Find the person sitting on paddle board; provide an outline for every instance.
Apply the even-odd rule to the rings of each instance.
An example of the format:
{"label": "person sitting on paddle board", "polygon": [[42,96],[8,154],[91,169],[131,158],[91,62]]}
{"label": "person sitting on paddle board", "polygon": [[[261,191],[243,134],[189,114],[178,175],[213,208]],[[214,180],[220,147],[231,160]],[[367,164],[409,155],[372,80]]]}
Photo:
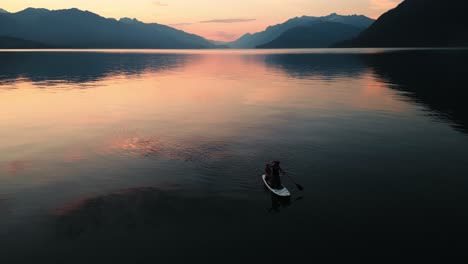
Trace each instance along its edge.
{"label": "person sitting on paddle board", "polygon": [[284,171],[280,166],[280,162],[278,161],[273,161],[271,165],[271,168],[272,172],[270,181],[271,185],[272,188],[277,189],[281,188],[282,184],[281,185],[280,173],[284,173]]}
{"label": "person sitting on paddle board", "polygon": [[271,164],[266,164],[265,167],[265,177],[266,175],[265,179],[269,185],[271,185],[272,171]]}

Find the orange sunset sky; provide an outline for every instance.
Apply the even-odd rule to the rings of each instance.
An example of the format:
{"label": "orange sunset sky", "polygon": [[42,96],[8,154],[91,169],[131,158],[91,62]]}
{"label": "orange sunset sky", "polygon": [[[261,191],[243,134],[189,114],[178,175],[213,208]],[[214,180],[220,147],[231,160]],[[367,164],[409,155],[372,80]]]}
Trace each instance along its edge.
{"label": "orange sunset sky", "polygon": [[386,11],[398,5],[404,0],[1,0],[0,7],[10,12],[16,12],[31,7],[53,9],[64,9],[74,7],[96,13],[105,17],[119,18],[124,17],[136,18],[144,22],[154,22],[167,25],[214,40],[229,41],[234,40],[248,32],[252,33],[264,30],[267,26],[281,23],[290,18],[303,15],[314,16],[327,15],[334,12],[345,15],[350,14],[361,14],[376,18]]}

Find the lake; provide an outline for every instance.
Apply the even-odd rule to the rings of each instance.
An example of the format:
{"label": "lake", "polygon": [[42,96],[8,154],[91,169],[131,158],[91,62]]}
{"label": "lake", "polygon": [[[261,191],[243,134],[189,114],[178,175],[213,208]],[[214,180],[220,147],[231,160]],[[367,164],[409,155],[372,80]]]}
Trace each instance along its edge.
{"label": "lake", "polygon": [[[466,102],[468,50],[389,49],[311,50],[201,50],[102,50],[0,51],[0,263],[133,263],[137,261],[182,263],[198,260],[218,263],[244,261],[292,261],[304,259],[308,262],[323,258],[344,260],[409,255],[419,260],[436,256],[466,256],[468,226],[468,106]],[[290,200],[278,199],[266,190],[260,178],[266,163],[280,159],[283,168],[305,189],[302,193],[284,176],[283,182],[293,194]]]}

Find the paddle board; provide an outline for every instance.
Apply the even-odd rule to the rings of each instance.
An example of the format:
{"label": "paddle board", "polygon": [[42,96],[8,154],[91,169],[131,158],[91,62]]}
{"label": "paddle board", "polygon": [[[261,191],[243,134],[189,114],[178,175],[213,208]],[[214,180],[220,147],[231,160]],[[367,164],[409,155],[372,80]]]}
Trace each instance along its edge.
{"label": "paddle board", "polygon": [[262,178],[266,186],[270,191],[279,196],[283,197],[287,197],[291,196],[290,192],[283,186],[282,185],[280,189],[275,189],[270,187],[266,179],[266,175],[262,175]]}

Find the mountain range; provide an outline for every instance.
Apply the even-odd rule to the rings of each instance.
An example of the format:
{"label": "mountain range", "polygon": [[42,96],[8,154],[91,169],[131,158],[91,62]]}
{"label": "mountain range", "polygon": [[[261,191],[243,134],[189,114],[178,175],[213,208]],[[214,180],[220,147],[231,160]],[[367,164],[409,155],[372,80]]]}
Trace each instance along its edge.
{"label": "mountain range", "polygon": [[296,27],[305,26],[311,23],[318,22],[335,22],[353,26],[362,29],[362,30],[370,26],[374,21],[373,19],[360,15],[353,15],[345,16],[334,13],[327,16],[318,17],[310,16],[295,17],[283,23],[268,27],[266,30],[253,34],[247,33],[240,38],[228,44],[229,47],[234,48],[255,48],[273,41],[287,31]]}
{"label": "mountain range", "polygon": [[343,47],[445,47],[468,46],[468,21],[465,16],[468,10],[468,0],[406,0],[397,7],[384,14],[373,24],[354,39],[340,43],[338,46]]}
{"label": "mountain range", "polygon": [[443,47],[468,46],[468,20],[464,18],[468,7],[468,0],[405,0],[400,5],[384,14],[376,20],[360,15],[339,15],[335,13],[323,17],[305,16],[292,18],[283,23],[268,27],[263,31],[252,34],[248,33],[236,40],[228,43],[212,41],[199,36],[156,23],[146,24],[135,19],[125,18],[119,19],[105,18],[93,13],[76,9],[53,10],[29,8],[16,13],[10,13],[0,8],[0,47],[24,48],[35,47],[66,48],[138,48],[161,49],[246,48],[308,48],[337,47]]}
{"label": "mountain range", "polygon": [[16,13],[0,12],[0,35],[42,43],[52,47],[65,48],[173,48],[188,49],[213,48],[217,45],[199,36],[181,31],[164,25],[154,23],[146,24],[135,19],[123,18],[119,20],[109,18],[105,18],[91,12],[74,9],[58,10],[52,11],[45,9],[29,8]]}
{"label": "mountain range", "polygon": [[38,42],[25,40],[11,37],[1,37],[0,35],[0,49],[37,49],[48,48],[48,46],[42,43]]}
{"label": "mountain range", "polygon": [[327,48],[336,43],[356,37],[364,29],[352,25],[335,22],[329,22],[317,21],[290,29],[283,33],[277,38],[270,42],[263,45],[257,46],[257,48],[271,49],[272,48]]}

